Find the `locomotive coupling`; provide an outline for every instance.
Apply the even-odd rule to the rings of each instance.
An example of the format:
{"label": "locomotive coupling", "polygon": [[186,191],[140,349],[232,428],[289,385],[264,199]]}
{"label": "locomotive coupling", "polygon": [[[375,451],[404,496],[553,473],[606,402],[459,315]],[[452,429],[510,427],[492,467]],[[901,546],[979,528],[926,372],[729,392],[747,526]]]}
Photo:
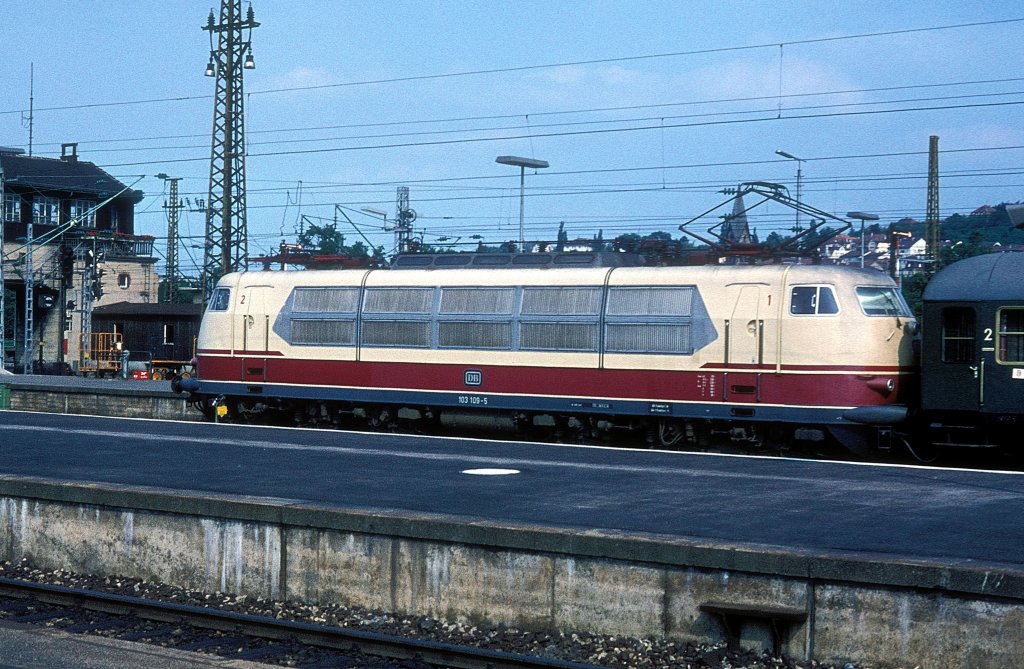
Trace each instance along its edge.
{"label": "locomotive coupling", "polygon": [[197,378],[189,376],[191,377],[175,378],[171,381],[171,387],[172,391],[179,394],[184,392],[191,393],[196,392],[199,388],[199,383]]}

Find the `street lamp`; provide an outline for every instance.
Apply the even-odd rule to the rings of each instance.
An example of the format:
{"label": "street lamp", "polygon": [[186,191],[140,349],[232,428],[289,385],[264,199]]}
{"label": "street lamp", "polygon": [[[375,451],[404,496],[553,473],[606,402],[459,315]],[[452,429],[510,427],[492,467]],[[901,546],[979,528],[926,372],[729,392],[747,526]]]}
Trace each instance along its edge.
{"label": "street lamp", "polygon": [[502,164],[520,167],[521,174],[520,187],[519,237],[519,249],[521,253],[524,249],[524,198],[525,168],[538,169],[549,167],[549,163],[543,160],[512,156],[500,156],[495,159],[497,163]]}
{"label": "street lamp", "polygon": [[860,220],[861,224],[861,247],[860,262],[861,268],[865,268],[865,232],[864,221],[868,220],[873,221],[879,220],[879,216],[874,214],[857,211],[847,212],[847,217],[857,220]]}
{"label": "street lamp", "polygon": [[[802,179],[802,159],[782,150],[776,150],[775,153],[780,156],[789,159],[797,161],[796,186],[796,200],[798,204],[800,203]],[[800,217],[800,210],[798,206],[795,210],[795,232],[801,232]]]}

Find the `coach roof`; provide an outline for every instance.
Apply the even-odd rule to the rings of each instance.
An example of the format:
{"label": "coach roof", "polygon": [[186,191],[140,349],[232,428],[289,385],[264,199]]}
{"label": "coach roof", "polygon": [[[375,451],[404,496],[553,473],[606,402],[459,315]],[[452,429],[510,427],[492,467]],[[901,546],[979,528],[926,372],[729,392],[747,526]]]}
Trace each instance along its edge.
{"label": "coach roof", "polygon": [[1004,301],[1024,301],[1024,291],[1021,286],[1024,279],[1024,252],[1003,252],[976,256],[951,264],[936,274],[927,285],[923,297],[926,302],[969,302]]}

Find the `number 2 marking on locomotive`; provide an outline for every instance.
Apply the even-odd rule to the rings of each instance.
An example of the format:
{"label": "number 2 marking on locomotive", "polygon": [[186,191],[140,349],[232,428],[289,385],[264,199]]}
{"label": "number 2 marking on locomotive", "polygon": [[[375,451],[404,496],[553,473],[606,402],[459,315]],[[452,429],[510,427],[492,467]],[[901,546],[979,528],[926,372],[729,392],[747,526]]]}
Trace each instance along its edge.
{"label": "number 2 marking on locomotive", "polygon": [[992,341],[993,339],[993,329],[991,328],[985,328],[984,331],[984,341]]}
{"label": "number 2 marking on locomotive", "polygon": [[244,294],[240,296],[240,304],[245,304],[246,295]]}

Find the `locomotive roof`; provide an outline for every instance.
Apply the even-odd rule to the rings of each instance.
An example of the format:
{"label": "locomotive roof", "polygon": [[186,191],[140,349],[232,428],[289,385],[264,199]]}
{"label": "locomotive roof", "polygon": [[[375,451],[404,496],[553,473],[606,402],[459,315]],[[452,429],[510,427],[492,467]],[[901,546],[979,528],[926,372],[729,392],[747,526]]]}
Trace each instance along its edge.
{"label": "locomotive roof", "polygon": [[748,266],[721,265],[663,267],[628,267],[606,268],[598,267],[527,269],[518,272],[501,269],[469,268],[456,271],[423,269],[395,271],[387,269],[369,270],[329,270],[282,272],[250,272],[228,275],[221,282],[225,284],[246,285],[292,286],[296,285],[319,286],[341,285],[358,286],[364,284],[368,286],[491,285],[601,285],[607,280],[618,285],[635,283],[662,284],[695,283],[708,284],[757,283],[774,284],[786,277],[788,282],[878,285],[892,283],[887,275],[872,269],[859,269],[842,266],[773,264]]}
{"label": "locomotive roof", "polygon": [[1024,301],[1024,252],[1001,252],[981,255],[959,261],[948,266],[936,274],[927,285],[923,295],[924,300],[930,302],[981,302],[997,300]]}

